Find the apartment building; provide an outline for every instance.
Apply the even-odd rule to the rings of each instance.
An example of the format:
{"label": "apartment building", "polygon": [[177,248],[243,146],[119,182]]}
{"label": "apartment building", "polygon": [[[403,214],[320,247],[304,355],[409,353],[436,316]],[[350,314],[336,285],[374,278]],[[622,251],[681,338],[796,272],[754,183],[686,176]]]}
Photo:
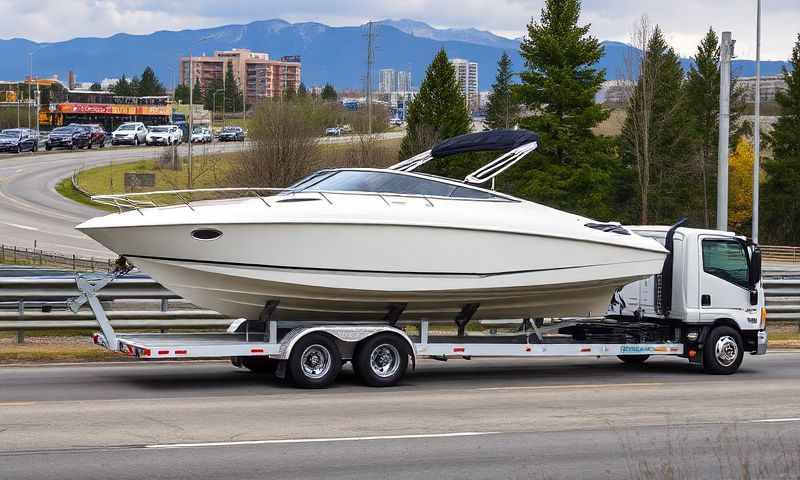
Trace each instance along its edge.
{"label": "apartment building", "polygon": [[456,70],[456,75],[466,101],[467,105],[471,112],[479,111],[478,70],[478,63],[464,59],[456,58],[449,60]]}
{"label": "apartment building", "polygon": [[227,67],[231,63],[234,77],[239,85],[246,93],[247,102],[252,103],[260,99],[281,96],[287,89],[297,90],[301,82],[301,60],[299,56],[288,56],[282,57],[278,60],[272,60],[267,53],[258,53],[245,49],[235,49],[228,51],[216,51],[213,56],[200,56],[182,57],[180,61],[180,82],[184,85],[190,85],[190,64],[193,78],[200,82],[201,89],[205,90],[209,84],[215,80],[223,81]]}

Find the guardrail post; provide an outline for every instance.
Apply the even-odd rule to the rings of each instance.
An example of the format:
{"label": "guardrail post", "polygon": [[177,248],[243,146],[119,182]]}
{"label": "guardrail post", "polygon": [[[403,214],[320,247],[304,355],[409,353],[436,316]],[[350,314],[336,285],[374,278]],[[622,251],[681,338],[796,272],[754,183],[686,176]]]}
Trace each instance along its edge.
{"label": "guardrail post", "polygon": [[[18,303],[18,320],[21,321],[23,320],[24,312],[24,306],[25,302],[21,299]],[[23,329],[17,329],[16,342],[18,344],[24,344],[25,335]]]}
{"label": "guardrail post", "polygon": [[0,244],[0,262],[5,263],[5,247],[3,243],[1,246]]}
{"label": "guardrail post", "polygon": [[76,271],[76,256],[74,253],[72,256],[72,265],[73,271]]}
{"label": "guardrail post", "polygon": [[16,266],[17,262],[17,248],[15,245],[13,248],[13,262]]}

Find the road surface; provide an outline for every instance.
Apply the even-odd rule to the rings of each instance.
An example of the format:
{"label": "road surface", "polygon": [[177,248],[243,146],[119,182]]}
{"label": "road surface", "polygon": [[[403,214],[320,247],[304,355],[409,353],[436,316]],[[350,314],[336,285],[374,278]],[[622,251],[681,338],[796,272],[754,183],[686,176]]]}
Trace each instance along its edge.
{"label": "road surface", "polygon": [[[115,255],[94,241],[74,230],[74,226],[89,218],[97,215],[99,211],[65,198],[55,192],[55,186],[63,179],[70,176],[77,169],[158,158],[163,147],[116,148],[108,147],[104,149],[71,151],[52,153],[9,155],[0,154],[0,243],[25,248],[37,248],[67,255],[75,254],[86,257],[115,258]],[[194,147],[195,154],[228,152],[241,150],[243,143],[215,143],[208,146],[199,145]],[[353,141],[354,137],[322,137],[321,143],[329,144]],[[391,132],[378,135],[383,139],[400,138],[403,132]],[[185,153],[187,146],[183,144],[181,154]]]}
{"label": "road surface", "polygon": [[227,478],[291,479],[304,478],[437,478],[739,478],[744,468],[755,478],[795,478],[800,468],[800,353],[772,353],[764,357],[747,357],[740,372],[728,378],[693,372],[681,358],[652,359],[643,367],[625,366],[615,359],[455,360],[445,364],[424,360],[399,388],[371,389],[358,385],[348,367],[333,389],[303,392],[220,362],[0,368],[0,478],[28,479]]}

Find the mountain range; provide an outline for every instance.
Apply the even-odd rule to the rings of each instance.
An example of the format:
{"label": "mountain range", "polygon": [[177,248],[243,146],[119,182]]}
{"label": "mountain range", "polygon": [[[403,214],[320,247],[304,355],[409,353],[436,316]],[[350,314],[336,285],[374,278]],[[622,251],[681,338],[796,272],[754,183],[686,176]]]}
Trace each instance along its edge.
{"label": "mountain range", "polygon": [[[190,51],[195,55],[236,48],[246,48],[259,52],[268,52],[273,59],[285,55],[300,55],[303,63],[302,79],[307,86],[320,85],[328,82],[339,88],[363,88],[366,69],[367,43],[365,26],[334,27],[314,22],[292,23],[277,19],[251,22],[247,24],[178,31],[160,31],[145,35],[119,34],[104,38],[76,38],[60,42],[42,43],[17,38],[0,41],[0,80],[19,80],[28,75],[29,52],[33,52],[34,73],[41,78],[55,74],[65,80],[70,69],[76,73],[79,81],[99,81],[104,78],[139,75],[146,66],[151,66],[162,81],[169,87],[176,81],[179,57],[188,55]],[[479,63],[479,89],[490,90],[495,75],[496,62],[504,50],[511,55],[515,70],[522,70],[524,64],[518,52],[520,39],[511,39],[476,29],[439,29],[419,21],[404,19],[375,22],[375,70],[386,68],[412,71],[413,84],[417,87],[428,65],[439,48],[445,48],[450,57],[465,58]],[[620,42],[604,41],[605,52],[598,66],[606,70],[607,79],[623,78],[626,52],[633,47]],[[754,62],[750,60],[734,60],[733,73],[748,77],[754,74]],[[778,61],[762,61],[762,75],[778,74],[786,63]],[[683,59],[684,68],[688,68],[692,60]]]}

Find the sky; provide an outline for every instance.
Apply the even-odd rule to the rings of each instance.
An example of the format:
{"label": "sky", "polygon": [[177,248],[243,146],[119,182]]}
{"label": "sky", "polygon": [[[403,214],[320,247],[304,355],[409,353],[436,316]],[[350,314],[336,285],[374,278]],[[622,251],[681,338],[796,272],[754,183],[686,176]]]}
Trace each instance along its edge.
{"label": "sky", "polygon": [[[90,36],[104,37],[119,33],[145,34],[160,30],[181,30],[276,18],[281,18],[291,22],[314,21],[336,26],[359,25],[371,20],[410,18],[428,23],[435,27],[475,28],[514,38],[524,35],[531,17],[538,17],[545,0],[228,0],[224,1],[194,0],[190,2],[153,0],[0,0],[0,38],[20,37],[36,41],[57,41]],[[693,56],[697,44],[710,25],[717,31],[730,30],[737,41],[735,54],[739,58],[755,58],[755,26],[756,0],[584,0],[581,22],[592,24],[592,34],[601,40],[629,41],[634,24],[645,13],[650,22],[659,24],[670,42],[682,56]],[[787,60],[800,30],[800,0],[762,0],[762,59]]]}

